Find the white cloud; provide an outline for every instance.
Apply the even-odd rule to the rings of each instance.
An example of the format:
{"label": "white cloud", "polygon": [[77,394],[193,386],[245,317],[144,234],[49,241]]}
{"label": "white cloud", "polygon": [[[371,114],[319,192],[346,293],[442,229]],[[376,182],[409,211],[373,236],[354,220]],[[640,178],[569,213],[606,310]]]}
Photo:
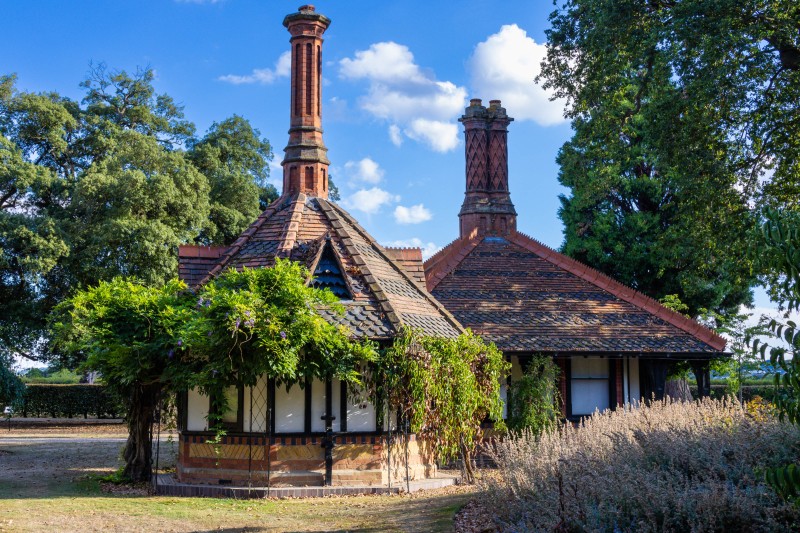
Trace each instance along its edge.
{"label": "white cloud", "polygon": [[348,161],[344,164],[344,168],[347,174],[355,181],[359,181],[372,184],[376,184],[380,182],[384,175],[384,170],[380,168],[379,164],[367,156],[359,161]]}
{"label": "white cloud", "polygon": [[[455,119],[465,109],[467,90],[448,81],[438,81],[433,74],[420,68],[414,61],[414,57],[408,47],[392,42],[373,43],[368,50],[357,51],[353,58],[346,58],[340,61],[340,75],[344,78],[354,80],[364,79],[370,83],[367,92],[360,100],[361,107],[376,117],[388,121],[390,138],[397,147],[403,142],[401,133],[414,140],[426,144],[434,150],[442,152],[451,150],[458,145],[459,137]],[[423,131],[428,126],[436,131]]]}
{"label": "white cloud", "polygon": [[457,125],[453,123],[420,118],[412,121],[403,132],[410,138],[419,141],[427,142],[435,151],[442,152],[446,152],[453,149],[458,145],[459,139],[459,134]]}
{"label": "white cloud", "polygon": [[389,133],[390,139],[393,144],[398,147],[402,145],[403,141],[400,128],[395,124],[391,124],[389,128]]}
{"label": "white cloud", "polygon": [[468,63],[472,86],[478,96],[488,99],[500,99],[510,115],[518,120],[532,120],[541,125],[546,126],[562,123],[567,120],[562,116],[565,105],[564,100],[549,101],[551,94],[533,81],[540,71],[540,64],[546,54],[546,46],[535,42],[525,31],[515,24],[502,26],[499,32],[490,36],[484,41],[478,44]]}
{"label": "white cloud", "polygon": [[413,55],[407,47],[393,42],[381,42],[373,44],[368,50],[356,51],[354,59],[345,58],[340,61],[342,75],[347,78],[367,78],[375,81],[386,82],[426,82],[427,78],[422,74],[419,68],[414,62]]}
{"label": "white cloud", "polygon": [[254,69],[249,75],[237,75],[231,74],[218,77],[218,80],[234,84],[234,85],[260,83],[261,84],[270,84],[274,82],[279,78],[288,77],[291,71],[291,51],[286,51],[278,58],[273,69],[266,68],[264,69]]}
{"label": "white cloud", "polygon": [[400,224],[416,224],[430,220],[432,217],[432,213],[422,203],[408,207],[399,205],[395,208],[394,215],[395,220]]}
{"label": "white cloud", "polygon": [[424,243],[421,239],[415,237],[407,240],[397,240],[386,243],[386,246],[392,247],[409,248],[421,248],[423,259],[427,259],[437,252],[441,248],[433,242]]}
{"label": "white cloud", "polygon": [[369,215],[377,213],[384,206],[399,201],[401,198],[377,187],[369,189],[362,189],[357,191],[347,198],[344,199],[342,203],[346,208],[358,210]]}

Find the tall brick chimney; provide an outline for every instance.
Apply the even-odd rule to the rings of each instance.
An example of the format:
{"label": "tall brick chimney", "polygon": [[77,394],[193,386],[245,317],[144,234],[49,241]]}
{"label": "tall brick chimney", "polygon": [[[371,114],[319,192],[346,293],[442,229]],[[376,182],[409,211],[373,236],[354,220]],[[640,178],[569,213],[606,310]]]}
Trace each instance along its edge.
{"label": "tall brick chimney", "polygon": [[288,195],[300,192],[328,199],[328,172],[329,162],[322,136],[321,119],[321,72],[322,64],[321,53],[323,40],[322,36],[331,23],[330,19],[315,12],[314,5],[302,5],[298,12],[286,16],[283,23],[292,36],[290,42],[292,47],[291,70],[291,114],[288,145],[284,148],[285,154],[283,162],[283,194]]}
{"label": "tall brick chimney", "polygon": [[470,238],[477,235],[504,235],[516,229],[516,212],[510,198],[508,183],[507,127],[514,118],[508,117],[499,100],[491,100],[488,109],[482,105],[480,99],[472,99],[464,114],[459,120],[464,126],[465,136],[466,171],[466,187],[465,198],[459,214],[461,238]]}

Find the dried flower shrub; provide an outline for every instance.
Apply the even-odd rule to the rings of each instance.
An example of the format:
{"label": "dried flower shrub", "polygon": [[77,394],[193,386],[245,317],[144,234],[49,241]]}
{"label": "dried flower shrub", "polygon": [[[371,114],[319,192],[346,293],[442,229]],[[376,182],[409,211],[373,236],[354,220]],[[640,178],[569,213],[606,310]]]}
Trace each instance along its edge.
{"label": "dried flower shrub", "polygon": [[796,427],[780,422],[763,402],[744,410],[734,399],[705,400],[694,402],[653,402],[648,406],[595,413],[576,428],[570,424],[537,437],[528,432],[513,435],[493,445],[490,454],[498,466],[498,472],[483,478],[483,500],[501,529],[511,531],[669,531],[692,532],[721,531],[796,531],[800,525],[800,511],[780,499],[764,481],[763,469],[800,459],[800,432]]}

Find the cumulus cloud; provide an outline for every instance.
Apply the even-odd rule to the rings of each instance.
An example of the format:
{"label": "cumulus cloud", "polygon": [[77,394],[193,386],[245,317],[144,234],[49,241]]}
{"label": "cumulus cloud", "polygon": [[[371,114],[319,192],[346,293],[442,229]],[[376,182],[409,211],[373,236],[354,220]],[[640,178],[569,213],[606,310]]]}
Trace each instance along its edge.
{"label": "cumulus cloud", "polygon": [[540,64],[546,54],[546,46],[535,42],[525,31],[515,24],[502,26],[499,32],[489,36],[486,40],[478,44],[468,63],[472,86],[478,96],[488,99],[500,99],[511,116],[518,120],[531,120],[541,125],[546,126],[562,123],[566,121],[563,115],[565,100],[550,101],[551,94],[533,81],[540,71]]}
{"label": "cumulus cloud", "polygon": [[431,120],[420,118],[412,121],[403,132],[410,138],[419,141],[423,141],[429,144],[435,151],[442,152],[446,152],[453,149],[458,145],[459,139],[459,134],[457,125],[453,123]]}
{"label": "cumulus cloud", "polygon": [[377,187],[369,189],[361,189],[344,199],[342,203],[346,208],[358,210],[369,215],[379,212],[383,206],[399,201],[400,197],[392,194],[384,190]]}
{"label": "cumulus cloud", "polygon": [[232,74],[220,76],[218,80],[236,85],[257,83],[262,84],[271,84],[280,78],[289,76],[291,69],[291,52],[287,51],[280,55],[273,68],[255,69],[248,75],[236,75]]}
{"label": "cumulus cloud", "polygon": [[389,242],[384,246],[406,248],[421,248],[423,259],[427,259],[436,253],[441,248],[433,242],[424,243],[421,239],[415,237],[407,240],[398,240]]}
{"label": "cumulus cloud", "polygon": [[365,80],[369,82],[367,93],[359,99],[361,107],[374,116],[390,123],[389,130],[390,139],[397,146],[403,143],[403,135],[426,145],[436,151],[443,152],[451,150],[458,145],[458,129],[454,121],[466,104],[467,90],[448,81],[438,81],[431,72],[422,69],[415,63],[413,54],[406,46],[392,42],[379,42],[371,45],[368,50],[357,51],[352,58],[345,58],[340,61],[340,76],[352,80]]}
{"label": "cumulus cloud", "polygon": [[380,182],[384,175],[384,171],[377,162],[368,157],[356,161],[347,161],[344,165],[345,173],[355,182],[359,181],[372,184],[376,184]]}
{"label": "cumulus cloud", "polygon": [[394,211],[394,217],[397,223],[402,224],[416,224],[430,220],[432,217],[432,213],[422,204],[418,204],[407,207],[400,205],[397,206]]}

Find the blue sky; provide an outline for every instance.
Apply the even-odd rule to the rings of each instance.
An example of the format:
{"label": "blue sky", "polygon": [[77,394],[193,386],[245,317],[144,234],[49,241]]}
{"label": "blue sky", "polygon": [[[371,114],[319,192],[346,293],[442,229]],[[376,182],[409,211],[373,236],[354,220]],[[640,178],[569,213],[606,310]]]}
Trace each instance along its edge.
{"label": "blue sky", "polygon": [[[493,2],[488,0],[375,2],[316,2],[317,11],[332,19],[323,48],[323,125],[331,163],[331,176],[340,188],[345,206],[382,244],[422,246],[427,255],[457,237],[457,215],[464,193],[463,134],[457,120],[470,98],[501,99],[513,121],[509,135],[509,165],[511,196],[518,210],[518,229],[555,248],[562,243],[562,225],[557,216],[559,187],[555,156],[571,132],[559,102],[551,102],[534,80],[543,51],[551,4],[550,0]],[[281,0],[109,1],[37,1],[13,2],[0,0],[7,17],[0,48],[0,73],[17,73],[19,90],[57,92],[78,100],[84,95],[79,86],[92,61],[131,72],[146,65],[157,70],[156,89],[185,106],[186,115],[203,133],[212,123],[236,114],[244,116],[272,142],[275,153],[272,179],[280,185],[280,166],[289,123],[289,77],[284,55],[289,49],[289,34],[282,25],[283,16],[296,11],[302,2]],[[766,307],[769,301],[760,292],[756,303]]]}
{"label": "blue sky", "polygon": [[[496,2],[469,0],[457,2],[417,1],[391,2],[316,2],[317,11],[332,19],[323,48],[323,122],[333,178],[341,190],[344,204],[382,244],[420,244],[428,253],[457,237],[457,215],[464,193],[463,134],[457,120],[470,98],[501,99],[514,120],[509,133],[510,182],[512,197],[519,212],[519,229],[556,248],[562,242],[561,225],[557,217],[559,187],[554,156],[571,132],[558,104],[551,103],[535,83],[551,1]],[[272,142],[275,153],[273,178],[280,183],[280,163],[287,138],[289,115],[289,78],[281,55],[289,51],[288,33],[282,25],[283,17],[300,7],[300,1],[182,1],[164,0],[147,2],[53,1],[6,2],[12,23],[5,25],[0,52],[0,73],[17,73],[19,90],[54,91],[79,100],[83,93],[79,86],[93,60],[129,72],[148,65],[157,71],[155,87],[185,106],[186,116],[203,132],[212,124],[236,113],[247,118]]]}

